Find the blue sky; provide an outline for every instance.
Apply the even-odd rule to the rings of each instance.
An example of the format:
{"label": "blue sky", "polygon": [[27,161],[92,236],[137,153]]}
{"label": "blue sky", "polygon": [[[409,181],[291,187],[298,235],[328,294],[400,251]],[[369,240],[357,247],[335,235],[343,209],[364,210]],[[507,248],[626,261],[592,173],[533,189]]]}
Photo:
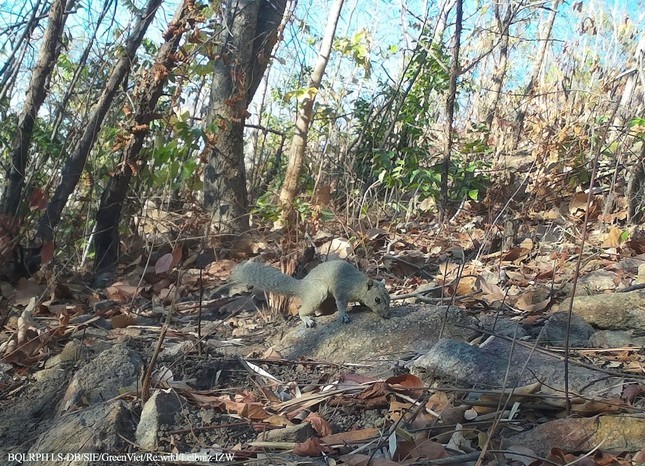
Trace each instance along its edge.
{"label": "blue sky", "polygon": [[[623,23],[625,19],[636,32],[635,42],[643,33],[645,10],[643,0],[586,0],[582,2],[582,12],[576,12],[574,8],[579,2],[569,0],[561,4],[553,35],[555,40],[550,59],[557,61],[564,47],[587,48],[601,58],[607,67],[618,66],[626,61],[620,50],[625,48],[615,40],[614,34],[627,27]],[[395,45],[401,49],[410,46],[418,31],[412,26],[416,19],[423,16],[423,5],[427,4],[421,0],[346,0],[337,36],[350,37],[360,30],[367,29],[372,52],[373,76],[370,82],[361,82],[357,84],[365,93],[375,88],[378,79],[388,79],[388,75],[396,77],[402,66],[402,53],[384,59],[383,56],[390,46]],[[277,65],[271,77],[282,83],[286,80],[284,74],[300,68],[301,63],[313,66],[319,43],[306,43],[307,35],[298,30],[296,23],[288,27],[284,41],[279,47],[278,54],[286,65]],[[79,53],[104,2],[96,0],[80,0],[80,6],[67,22],[69,36],[72,40],[70,54]],[[489,26],[492,13],[491,0],[464,0],[464,61],[479,53],[470,46],[474,41],[468,38],[476,26]],[[332,0],[299,0],[295,17],[309,26],[311,35],[319,36],[324,28]],[[9,26],[16,21],[16,13],[26,14],[37,0],[29,0],[25,3],[8,0],[0,0],[0,45],[9,44],[4,50],[0,50],[0,64],[4,62],[10,48]],[[149,33],[149,39],[159,43],[161,33],[174,13],[177,0],[165,0]],[[522,54],[528,45],[520,43],[514,55],[515,75],[510,78],[519,86],[526,75],[534,57]],[[101,41],[115,42],[114,27],[126,28],[132,20],[132,14],[119,2],[110,31],[103,30]],[[328,76],[346,78],[351,66],[350,62],[336,58],[328,69]],[[596,17],[598,35],[580,34],[580,20],[585,16]],[[516,27],[514,31],[525,39],[535,40],[539,32],[535,29]],[[25,60],[24,79],[28,79],[29,68],[37,52],[37,47],[32,47]],[[432,17],[436,16],[440,6],[430,1],[427,13]],[[401,4],[406,5],[412,15],[402,13]],[[142,0],[134,0],[134,4],[140,7],[146,3]],[[549,11],[543,10],[540,14],[546,17]],[[360,73],[356,73],[356,80],[361,79]],[[450,28],[446,35],[446,41],[451,33]]]}

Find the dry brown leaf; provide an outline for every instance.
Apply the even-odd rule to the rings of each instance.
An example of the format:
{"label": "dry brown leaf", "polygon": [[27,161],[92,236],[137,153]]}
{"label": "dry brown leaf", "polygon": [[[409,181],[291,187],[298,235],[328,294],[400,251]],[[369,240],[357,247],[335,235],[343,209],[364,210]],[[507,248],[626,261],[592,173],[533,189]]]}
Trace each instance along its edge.
{"label": "dry brown leaf", "polygon": [[[587,208],[587,202],[588,194],[583,192],[577,192],[572,198],[569,204],[569,210],[570,214],[574,215],[580,211],[585,212]],[[591,201],[593,204],[593,196]]]}
{"label": "dry brown leaf", "polygon": [[173,254],[167,253],[162,256],[156,261],[155,266],[155,273],[160,274],[165,273],[171,270],[173,266]]}
{"label": "dry brown leaf", "polygon": [[425,386],[420,378],[410,373],[397,376],[390,377],[385,380],[385,383],[390,385],[390,388],[397,390],[403,389],[405,390],[409,390],[416,393],[419,396]]}
{"label": "dry brown leaf", "polygon": [[51,262],[54,256],[55,249],[55,245],[53,241],[47,240],[49,241],[44,241],[40,250],[40,259],[41,265],[45,265]]}
{"label": "dry brown leaf", "polygon": [[444,446],[437,442],[427,439],[422,440],[404,441],[398,443],[396,453],[393,458],[398,461],[415,460],[421,458],[433,460],[450,456],[445,449]]}
{"label": "dry brown leaf", "polygon": [[645,463],[645,447],[639,451],[633,458],[634,463]]}
{"label": "dry brown leaf", "polygon": [[492,305],[503,302],[505,298],[505,294],[503,290],[498,285],[489,283],[482,277],[477,277],[477,282],[476,286],[483,292],[479,296],[479,298],[483,299],[487,304]]}
{"label": "dry brown leaf", "polygon": [[364,443],[381,436],[381,431],[377,428],[368,428],[366,429],[356,430],[329,435],[321,438],[322,443],[329,446],[342,446],[346,444],[357,444]]}
{"label": "dry brown leaf", "polygon": [[622,230],[616,227],[612,227],[606,237],[602,244],[602,248],[618,248],[621,244],[621,235],[623,234]]}
{"label": "dry brown leaf", "polygon": [[639,395],[645,394],[645,385],[641,384],[629,384],[624,387],[621,396],[621,398],[627,402],[627,403],[632,404]]}
{"label": "dry brown leaf", "polygon": [[320,246],[319,250],[321,255],[328,258],[328,260],[335,259],[344,259],[348,257],[353,251],[353,247],[347,239],[343,238],[335,238],[330,241]]}
{"label": "dry brown leaf", "polygon": [[294,426],[295,424],[289,420],[289,419],[282,415],[271,415],[263,421],[266,424],[270,424],[268,425],[283,427]]}
{"label": "dry brown leaf", "polygon": [[376,398],[381,398],[387,395],[390,391],[388,385],[384,382],[376,382],[370,386],[366,387],[362,392],[356,395],[356,398],[360,400],[364,400]]}
{"label": "dry brown leaf", "polygon": [[21,278],[18,283],[15,289],[15,304],[22,306],[27,306],[32,298],[40,298],[41,294],[45,291],[45,286],[39,284],[32,278]]}
{"label": "dry brown leaf", "polygon": [[123,314],[119,314],[111,317],[110,321],[111,321],[112,328],[125,328],[129,326],[136,325],[138,324],[136,317],[134,316]]}
{"label": "dry brown leaf", "polygon": [[396,398],[392,397],[390,401],[388,412],[388,419],[394,422],[398,422],[404,415],[406,413],[410,411],[412,404],[408,402],[402,402],[397,400]]}
{"label": "dry brown leaf", "polygon": [[[235,414],[247,419],[258,421],[266,419],[270,416],[265,410],[261,403],[252,401],[248,402],[233,401],[227,396],[217,396],[199,393],[193,391],[188,394],[191,397],[199,404],[206,407],[222,409],[229,414]],[[238,398],[246,399],[248,397],[238,396]]]}
{"label": "dry brown leaf", "polygon": [[544,297],[545,293],[544,290],[537,289],[539,290],[529,291],[522,294],[516,302],[514,306],[518,309],[529,312],[537,312],[545,310],[551,302],[551,297]]}
{"label": "dry brown leaf", "polygon": [[138,295],[141,289],[123,282],[116,282],[107,288],[106,291],[109,298],[116,301],[127,301]]}
{"label": "dry brown leaf", "polygon": [[273,347],[270,347],[262,353],[261,358],[261,359],[272,360],[279,360],[283,359],[283,358],[282,354]]}
{"label": "dry brown leaf", "polygon": [[311,412],[304,420],[304,422],[309,422],[312,426],[316,432],[318,436],[322,437],[327,436],[332,434],[332,426],[328,421],[324,419],[317,413]]}
{"label": "dry brown leaf", "polygon": [[300,456],[306,456],[317,457],[321,456],[324,450],[322,445],[317,437],[311,437],[304,442],[296,444],[293,450],[293,453]]}
{"label": "dry brown leaf", "polygon": [[442,412],[446,408],[453,405],[445,392],[441,391],[437,391],[431,395],[427,403],[426,402],[426,407],[431,410],[437,412]]}
{"label": "dry brown leaf", "polygon": [[29,203],[29,209],[32,211],[37,210],[43,212],[46,210],[48,202],[48,198],[43,190],[39,188],[35,188],[32,192],[30,196]]}

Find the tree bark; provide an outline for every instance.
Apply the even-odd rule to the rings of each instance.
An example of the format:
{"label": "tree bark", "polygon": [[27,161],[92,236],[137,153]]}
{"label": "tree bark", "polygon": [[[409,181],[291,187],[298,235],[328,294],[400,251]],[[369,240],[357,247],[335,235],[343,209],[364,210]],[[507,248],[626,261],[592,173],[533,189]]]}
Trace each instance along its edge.
{"label": "tree bark", "polygon": [[492,93],[493,95],[492,102],[486,113],[486,125],[490,134],[494,120],[497,114],[500,98],[508,68],[508,50],[510,38],[510,27],[520,4],[516,6],[513,4],[508,4],[502,17],[502,13],[500,3],[495,3],[494,12],[500,36],[500,43],[499,60],[493,73],[492,80],[493,86]]}
{"label": "tree bark", "polygon": [[269,62],[272,50],[278,39],[280,26],[287,0],[229,0],[224,8],[227,14],[225,30],[229,32],[214,67],[210,106],[207,119],[208,159],[204,175],[204,206],[212,215],[212,225],[224,236],[238,234],[249,229],[247,193],[243,146],[243,135],[248,106],[256,91]]}
{"label": "tree bark", "polygon": [[47,94],[46,84],[56,63],[59,52],[58,43],[62,35],[65,22],[65,8],[68,0],[57,0],[52,4],[49,15],[49,22],[42,41],[38,59],[36,64],[27,90],[24,108],[19,118],[18,127],[11,149],[11,163],[6,174],[7,183],[3,194],[2,207],[3,214],[13,217],[17,216],[25,183],[25,172],[28,164],[29,152],[29,147],[37,114]]}
{"label": "tree bark", "polygon": [[307,138],[313,112],[313,105],[323,77],[330,55],[333,41],[344,0],[336,0],[331,9],[316,63],[309,82],[309,91],[303,101],[296,123],[296,130],[292,140],[288,158],[288,163],[284,183],[280,192],[281,218],[277,226],[290,222],[293,212],[293,202],[297,194],[299,177],[301,172],[307,143]]}
{"label": "tree bark", "polygon": [[[96,223],[94,239],[95,260],[94,265],[97,281],[105,281],[114,270],[119,254],[119,225],[123,206],[133,173],[133,169],[141,164],[141,150],[145,138],[149,132],[149,123],[159,116],[155,111],[157,103],[163,92],[169,74],[176,64],[176,55],[183,33],[187,30],[191,12],[194,11],[192,0],[183,0],[164,34],[165,41],[157,53],[154,65],[142,74],[134,90],[135,110],[129,125],[130,133],[122,153],[121,162],[102,193],[100,205],[96,215]],[[103,284],[94,282],[97,286]]]}
{"label": "tree bark", "polygon": [[77,185],[89,154],[94,144],[102,125],[105,116],[111,105],[121,83],[129,71],[136,52],[162,0],[150,0],[134,28],[132,35],[128,38],[123,55],[116,64],[111,74],[79,141],[62,169],[61,180],[48,204],[46,211],[38,224],[35,244],[43,245],[54,240],[54,230],[60,221],[61,215],[69,197]]}
{"label": "tree bark", "polygon": [[457,0],[456,5],[454,43],[452,51],[452,56],[448,94],[446,98],[446,121],[445,125],[446,141],[443,160],[443,165],[441,181],[441,200],[439,208],[439,220],[443,222],[447,216],[449,175],[453,142],[453,128],[454,112],[457,90],[457,82],[460,72],[459,58],[460,50],[463,13],[463,0]]}

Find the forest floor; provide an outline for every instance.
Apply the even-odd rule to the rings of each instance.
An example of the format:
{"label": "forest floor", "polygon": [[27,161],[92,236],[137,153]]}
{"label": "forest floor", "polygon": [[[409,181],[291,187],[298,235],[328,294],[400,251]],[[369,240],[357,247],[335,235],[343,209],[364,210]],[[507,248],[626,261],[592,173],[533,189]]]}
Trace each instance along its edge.
{"label": "forest floor", "polygon": [[[263,464],[389,464],[630,465],[645,462],[645,239],[623,242],[615,230],[593,233],[576,279],[579,246],[554,230],[518,240],[497,252],[477,253],[474,229],[442,236],[428,235],[420,228],[402,234],[376,229],[366,231],[360,246],[379,251],[387,237],[391,248],[377,260],[353,259],[358,267],[374,278],[385,279],[392,298],[393,317],[386,320],[358,306],[350,311],[352,322],[344,325],[332,314],[318,317],[316,328],[305,328],[293,312],[298,306],[270,295],[269,302],[284,312],[267,310],[264,293],[240,293],[224,285],[236,260],[219,260],[197,269],[196,255],[183,260],[177,250],[159,254],[153,263],[142,255],[123,265],[118,281],[101,290],[90,289],[81,277],[46,271],[16,284],[1,283],[7,317],[2,332],[0,451],[8,452],[1,462],[14,465],[42,453],[43,464],[118,464],[126,454],[192,454],[190,465],[229,461]],[[317,240],[318,252],[343,259],[346,251],[359,249],[344,238],[329,236]],[[141,464],[181,464],[181,457],[137,457]],[[73,455],[81,452],[113,455],[96,463]],[[267,247],[266,260],[281,256]]]}

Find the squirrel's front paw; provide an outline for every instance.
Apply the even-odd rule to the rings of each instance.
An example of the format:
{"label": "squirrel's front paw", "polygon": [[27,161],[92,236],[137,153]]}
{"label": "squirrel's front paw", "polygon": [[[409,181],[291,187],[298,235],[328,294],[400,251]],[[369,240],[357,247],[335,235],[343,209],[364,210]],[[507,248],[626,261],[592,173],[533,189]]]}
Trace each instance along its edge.
{"label": "squirrel's front paw", "polygon": [[341,322],[347,324],[351,322],[351,320],[349,316],[345,313],[341,313],[343,314],[340,314],[339,319]]}
{"label": "squirrel's front paw", "polygon": [[310,317],[305,316],[301,316],[301,320],[302,320],[306,328],[312,328],[316,326],[316,322]]}

